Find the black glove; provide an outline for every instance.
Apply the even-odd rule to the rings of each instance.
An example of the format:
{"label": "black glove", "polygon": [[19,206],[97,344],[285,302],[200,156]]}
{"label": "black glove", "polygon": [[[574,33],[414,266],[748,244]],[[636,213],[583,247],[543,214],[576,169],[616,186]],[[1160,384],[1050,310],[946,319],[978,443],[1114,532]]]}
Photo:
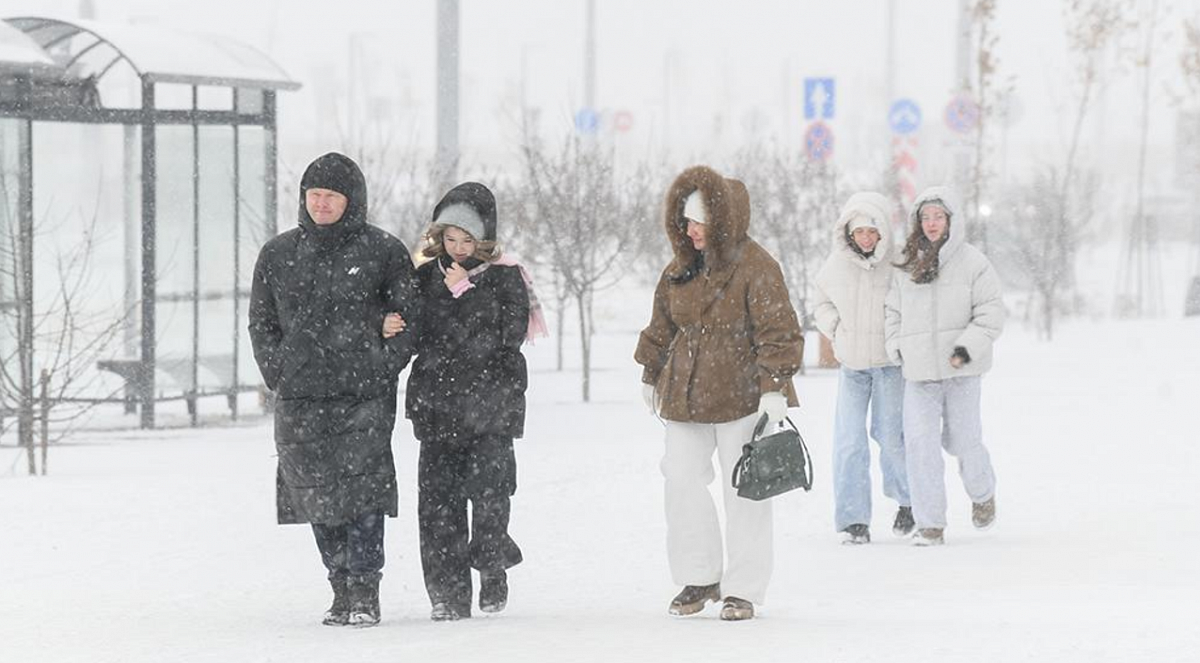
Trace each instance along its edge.
{"label": "black glove", "polygon": [[960,346],[956,346],[952,355],[952,357],[956,357],[961,360],[962,364],[968,364],[971,360],[969,354],[965,347]]}

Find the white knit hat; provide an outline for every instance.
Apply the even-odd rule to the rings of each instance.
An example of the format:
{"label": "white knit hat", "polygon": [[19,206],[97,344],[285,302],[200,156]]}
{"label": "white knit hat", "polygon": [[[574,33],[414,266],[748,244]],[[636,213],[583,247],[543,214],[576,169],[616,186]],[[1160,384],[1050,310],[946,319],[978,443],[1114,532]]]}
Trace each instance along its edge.
{"label": "white knit hat", "polygon": [[707,214],[703,196],[700,190],[695,190],[686,198],[683,215],[687,219],[702,224],[707,224]]}
{"label": "white knit hat", "polygon": [[872,217],[867,214],[859,212],[854,215],[849,221],[847,226],[848,232],[853,233],[856,229],[865,227],[878,230],[878,224]]}

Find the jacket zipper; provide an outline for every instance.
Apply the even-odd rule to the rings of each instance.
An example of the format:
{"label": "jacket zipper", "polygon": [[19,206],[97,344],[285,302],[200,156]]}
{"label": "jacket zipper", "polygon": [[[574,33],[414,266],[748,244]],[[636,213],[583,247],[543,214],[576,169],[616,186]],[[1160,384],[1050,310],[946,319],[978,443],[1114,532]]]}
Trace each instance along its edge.
{"label": "jacket zipper", "polygon": [[938,336],[939,332],[938,323],[938,295],[937,284],[936,279],[929,284],[931,289],[931,339],[932,351],[931,356],[935,369],[936,379],[942,379],[942,371],[937,361],[938,347]]}

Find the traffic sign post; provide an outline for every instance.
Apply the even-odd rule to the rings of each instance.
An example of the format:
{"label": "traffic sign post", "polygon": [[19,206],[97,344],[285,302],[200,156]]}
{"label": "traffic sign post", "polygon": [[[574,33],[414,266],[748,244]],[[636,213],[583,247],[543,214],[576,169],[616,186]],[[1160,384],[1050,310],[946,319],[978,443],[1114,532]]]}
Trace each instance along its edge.
{"label": "traffic sign post", "polygon": [[804,83],[804,104],[805,120],[826,120],[833,119],[835,114],[835,78],[805,78]]}
{"label": "traffic sign post", "polygon": [[889,110],[888,117],[888,122],[892,132],[901,135],[907,135],[917,130],[921,126],[922,116],[919,106],[910,99],[901,99],[894,102]]}
{"label": "traffic sign post", "polygon": [[633,129],[634,122],[634,114],[627,110],[612,111],[608,109],[598,110],[584,107],[577,112],[574,119],[576,131],[581,134],[588,135],[594,135],[602,133],[626,133]]}
{"label": "traffic sign post", "polygon": [[960,94],[950,101],[945,110],[945,122],[950,129],[956,132],[965,134],[975,129],[980,119],[980,109],[977,103],[968,95]]}
{"label": "traffic sign post", "polygon": [[575,116],[575,126],[578,133],[591,135],[597,133],[599,128],[599,116],[594,109],[588,108],[583,108],[578,111]]}
{"label": "traffic sign post", "polygon": [[612,125],[615,132],[624,133],[632,129],[634,118],[632,112],[625,110],[620,110],[613,117]]}
{"label": "traffic sign post", "polygon": [[819,162],[824,162],[832,155],[834,147],[834,138],[832,130],[827,124],[819,120],[810,124],[805,134],[805,148],[808,159]]}

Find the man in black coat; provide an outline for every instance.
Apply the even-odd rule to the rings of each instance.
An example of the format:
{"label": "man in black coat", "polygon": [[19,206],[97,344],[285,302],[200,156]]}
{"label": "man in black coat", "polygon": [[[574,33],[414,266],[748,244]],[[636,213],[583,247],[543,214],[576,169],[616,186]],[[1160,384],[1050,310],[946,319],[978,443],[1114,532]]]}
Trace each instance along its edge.
{"label": "man in black coat", "polygon": [[255,356],[267,387],[276,393],[275,438],[278,452],[277,489],[278,523],[311,523],[335,596],[324,624],[368,626],[379,622],[378,586],[384,561],[383,542],[384,516],[397,516],[398,499],[391,439],[394,425],[398,376],[413,354],[413,334],[405,332],[384,339],[381,325],[387,313],[398,312],[410,323],[418,319],[414,268],[408,250],[400,240],[367,222],[367,191],[361,169],[347,156],[331,152],[315,160],[306,170],[300,184],[299,226],[268,240],[260,252],[254,274],[248,323]]}

